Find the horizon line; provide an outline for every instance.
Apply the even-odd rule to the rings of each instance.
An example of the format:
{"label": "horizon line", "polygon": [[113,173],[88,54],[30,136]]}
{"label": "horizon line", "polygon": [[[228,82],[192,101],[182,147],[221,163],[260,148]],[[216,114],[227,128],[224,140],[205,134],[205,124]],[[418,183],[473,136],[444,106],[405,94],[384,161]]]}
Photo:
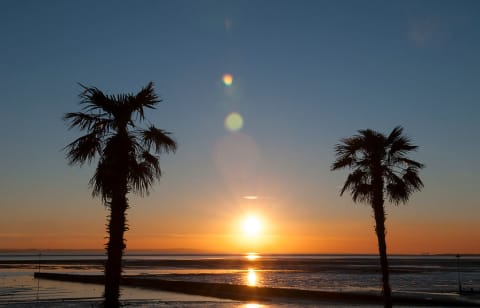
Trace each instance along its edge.
{"label": "horizon line", "polygon": [[[241,252],[233,252],[211,251],[197,249],[179,248],[177,249],[127,249],[124,254],[135,253],[152,253],[170,255],[176,254],[189,255],[246,255],[250,254],[267,255],[314,255],[337,256],[342,255],[349,256],[378,256],[378,253],[366,252],[306,252],[277,252],[273,253]],[[51,248],[47,249],[29,248],[14,249],[0,248],[0,253],[13,253],[17,252],[24,253],[35,253],[40,254],[44,252],[46,253],[65,252],[89,252],[99,254],[104,254],[106,253],[104,249],[91,249],[87,248],[75,249],[61,249]],[[422,253],[392,253],[387,255],[394,256],[480,256],[480,253],[453,253],[449,252],[441,253],[431,253],[426,252]]]}

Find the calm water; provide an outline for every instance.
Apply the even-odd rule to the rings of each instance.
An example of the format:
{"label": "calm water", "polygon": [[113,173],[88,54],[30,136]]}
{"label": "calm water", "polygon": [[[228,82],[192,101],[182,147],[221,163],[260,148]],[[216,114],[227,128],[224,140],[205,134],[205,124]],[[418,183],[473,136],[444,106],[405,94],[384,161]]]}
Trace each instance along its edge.
{"label": "calm water", "polygon": [[[124,275],[143,275],[148,279],[164,279],[188,281],[208,282],[316,290],[379,293],[381,289],[381,278],[378,268],[378,260],[377,256],[355,255],[345,255],[339,256],[323,255],[178,255],[126,254]],[[102,294],[102,287],[96,285],[33,279],[34,271],[88,274],[101,274],[103,270],[102,262],[105,258],[102,254],[86,253],[50,253],[38,254],[0,253],[0,304],[7,304],[54,299],[86,299],[99,300]],[[394,292],[406,294],[416,293],[457,297],[459,279],[465,289],[480,290],[480,257],[462,257],[458,260],[453,256],[392,256],[390,260],[391,266],[391,284]],[[122,300],[160,300],[170,302],[188,302],[217,303],[221,306],[230,307],[234,302],[210,298],[147,290],[136,288],[122,288]]]}

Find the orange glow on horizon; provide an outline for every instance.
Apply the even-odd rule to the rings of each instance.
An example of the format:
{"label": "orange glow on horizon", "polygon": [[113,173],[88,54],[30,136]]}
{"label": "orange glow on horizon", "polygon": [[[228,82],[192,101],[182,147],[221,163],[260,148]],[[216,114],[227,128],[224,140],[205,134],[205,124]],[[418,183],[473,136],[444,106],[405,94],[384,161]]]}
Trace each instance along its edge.
{"label": "orange glow on horizon", "polygon": [[[248,242],[238,240],[238,236],[234,234],[218,235],[186,235],[181,237],[168,235],[160,235],[153,237],[144,237],[133,232],[127,232],[127,250],[146,250],[167,249],[173,251],[189,251],[203,253],[243,253],[253,248],[260,254],[287,254],[291,253],[326,254],[378,254],[377,240],[373,232],[357,233],[354,237],[346,235],[335,238],[324,238],[319,236],[285,235],[273,236],[272,241],[261,245],[255,245]],[[480,242],[480,237],[476,236],[467,237],[468,233],[461,233],[461,237],[455,235],[438,238],[428,234],[422,237],[412,238],[409,233],[392,236],[387,236],[388,254],[421,254],[425,253],[434,254],[479,254],[478,247],[471,245],[470,238],[475,242]],[[48,239],[38,234],[30,234],[28,239],[23,240],[11,239],[5,235],[1,238],[3,243],[2,250],[15,250],[32,249],[41,251],[46,250],[66,249],[71,250],[104,250],[105,240],[102,235],[94,236],[80,240],[70,241],[69,235],[72,239],[76,236],[63,233],[63,238]],[[401,233],[399,229],[395,234]],[[253,257],[244,256],[248,259]]]}
{"label": "orange glow on horizon", "polygon": [[[143,207],[131,208],[131,229],[125,234],[127,250],[161,250],[207,253],[233,253],[246,254],[251,251],[259,254],[320,253],[336,254],[351,253],[378,254],[377,239],[373,230],[374,223],[366,209],[363,216],[349,219],[339,218],[328,220],[320,220],[313,217],[310,221],[305,217],[297,219],[289,219],[294,216],[291,212],[269,211],[273,206],[262,200],[262,204],[255,204],[257,208],[263,207],[262,212],[249,212],[261,221],[261,228],[257,236],[248,236],[244,233],[243,222],[250,215],[237,212],[205,213],[205,217],[185,216],[181,219],[177,219],[175,214],[164,216],[160,225],[158,221],[158,215],[141,211]],[[480,254],[478,246],[471,244],[480,242],[480,234],[478,224],[476,220],[460,221],[436,220],[413,223],[405,218],[392,215],[387,222],[387,244],[389,254]],[[54,224],[54,218],[43,218],[28,224],[22,222],[23,229],[18,228],[19,220],[5,219],[0,231],[1,248],[13,250],[28,249],[42,250],[69,249],[73,250],[86,249],[104,250],[105,236],[103,209],[100,208],[88,226],[81,221],[75,220],[81,213],[75,212],[75,217]],[[78,228],[73,229],[68,225],[74,224]],[[245,200],[239,197],[240,203]]]}

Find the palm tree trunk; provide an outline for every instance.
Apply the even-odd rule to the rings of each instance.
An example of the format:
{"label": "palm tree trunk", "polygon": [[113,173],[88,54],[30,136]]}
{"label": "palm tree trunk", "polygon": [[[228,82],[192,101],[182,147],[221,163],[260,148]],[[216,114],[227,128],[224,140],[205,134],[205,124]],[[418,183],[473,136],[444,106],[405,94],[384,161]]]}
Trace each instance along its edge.
{"label": "palm tree trunk", "polygon": [[104,301],[104,307],[119,307],[120,286],[122,267],[122,257],[125,246],[124,241],[124,232],[126,229],[126,220],[125,213],[128,206],[127,203],[126,196],[117,194],[112,200],[110,206],[110,218],[108,227],[109,239],[106,249],[107,249],[107,259],[105,267],[105,278]]}
{"label": "palm tree trunk", "polygon": [[392,308],[392,303],[391,290],[389,280],[389,268],[388,264],[386,243],[385,234],[385,221],[386,219],[384,207],[384,200],[383,191],[384,185],[382,167],[381,169],[380,159],[376,158],[373,160],[377,162],[372,169],[373,179],[372,178],[373,194],[372,205],[374,212],[375,223],[376,223],[375,229],[378,241],[380,260],[382,275],[382,288],[384,299],[384,308]]}
{"label": "palm tree trunk", "polygon": [[127,192],[128,194],[127,182],[128,168],[127,170],[129,156],[128,152],[129,138],[125,128],[119,130],[118,134],[111,140],[111,151],[109,159],[110,167],[110,182],[112,189],[110,203],[110,217],[108,226],[109,240],[106,248],[107,252],[107,261],[105,265],[105,274],[104,307],[120,307],[120,287],[122,268],[122,257],[125,246],[124,239],[124,233],[126,230],[126,211],[128,207]]}
{"label": "palm tree trunk", "polygon": [[386,244],[385,235],[385,214],[383,204],[381,206],[379,205],[375,206],[374,211],[375,218],[376,224],[375,230],[377,235],[381,266],[383,287],[384,305],[385,308],[389,308],[392,307],[392,303],[391,290],[389,282],[389,268],[388,264]]}

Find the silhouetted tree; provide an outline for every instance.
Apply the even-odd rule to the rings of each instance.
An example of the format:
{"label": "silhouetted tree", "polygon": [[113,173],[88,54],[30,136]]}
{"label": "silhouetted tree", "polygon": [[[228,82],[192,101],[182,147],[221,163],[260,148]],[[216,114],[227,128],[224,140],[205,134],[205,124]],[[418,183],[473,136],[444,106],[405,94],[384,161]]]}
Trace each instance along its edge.
{"label": "silhouetted tree", "polygon": [[332,165],[331,170],[346,168],[351,170],[341,191],[341,196],[346,190],[350,191],[354,202],[359,201],[369,203],[372,207],[376,224],[375,229],[378,241],[383,282],[383,291],[386,307],[392,307],[391,291],[389,283],[389,274],[385,233],[385,221],[386,217],[384,207],[385,195],[393,204],[406,203],[413,192],[421,189],[424,185],[418,175],[419,171],[424,165],[408,158],[406,154],[417,149],[417,146],[411,144],[410,139],[402,135],[403,128],[398,126],[387,136],[369,129],[358,131],[358,135],[348,138],[344,138],[335,148],[336,160]]}
{"label": "silhouetted tree", "polygon": [[154,92],[153,83],[149,84],[136,94],[107,95],[95,87],[88,87],[81,85],[84,90],[80,95],[82,111],[65,114],[64,119],[69,122],[71,128],[76,127],[87,133],[66,146],[68,160],[70,165],[77,164],[82,165],[86,162],[90,163],[98,155],[99,160],[94,174],[90,181],[94,196],[101,196],[103,203],[110,209],[107,228],[109,238],[106,247],[108,257],[105,266],[105,277],[104,306],[109,307],[119,307],[119,289],[122,267],[122,257],[125,246],[124,233],[128,229],[126,223],[126,211],[129,206],[127,194],[131,192],[141,195],[148,194],[150,188],[156,179],[160,179],[161,173],[159,155],[163,152],[175,152],[177,144],[170,136],[170,133],[150,125],[146,128],[141,128],[136,125],[145,120],[145,108],[154,109],[161,100]]}

